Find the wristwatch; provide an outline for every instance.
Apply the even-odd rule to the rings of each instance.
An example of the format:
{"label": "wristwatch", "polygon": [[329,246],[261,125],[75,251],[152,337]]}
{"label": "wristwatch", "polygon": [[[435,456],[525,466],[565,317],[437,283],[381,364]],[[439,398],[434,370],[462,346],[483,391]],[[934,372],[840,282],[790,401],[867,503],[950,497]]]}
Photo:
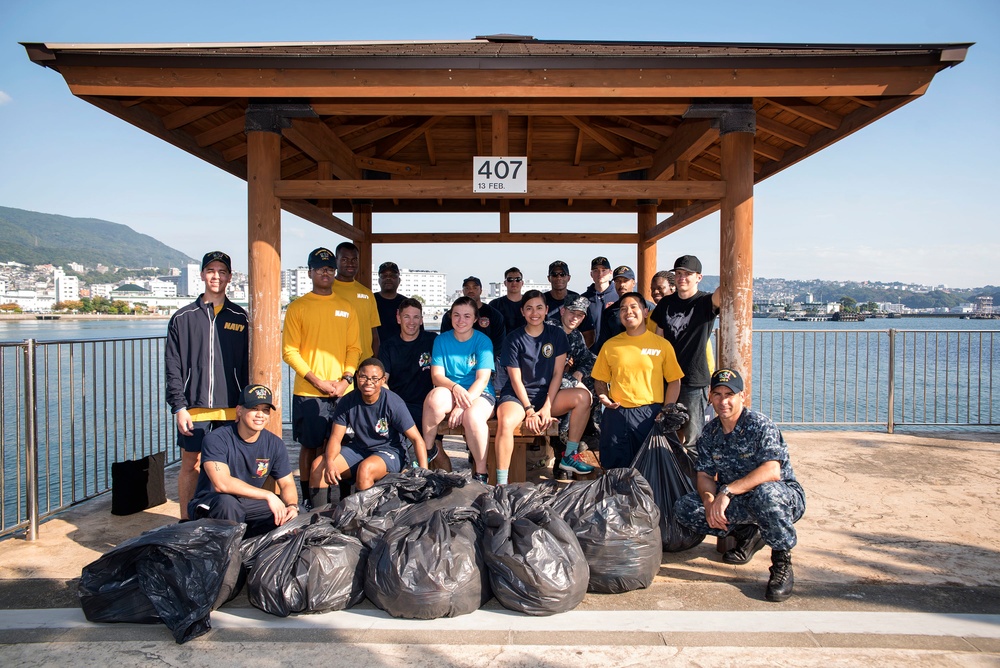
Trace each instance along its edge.
{"label": "wristwatch", "polygon": [[348,385],[353,384],[354,380],[354,376],[351,374],[344,374],[342,377],[343,380],[347,381]]}
{"label": "wristwatch", "polygon": [[731,499],[736,495],[730,491],[728,484],[725,484],[718,488],[717,493],[719,496],[723,495],[727,496]]}

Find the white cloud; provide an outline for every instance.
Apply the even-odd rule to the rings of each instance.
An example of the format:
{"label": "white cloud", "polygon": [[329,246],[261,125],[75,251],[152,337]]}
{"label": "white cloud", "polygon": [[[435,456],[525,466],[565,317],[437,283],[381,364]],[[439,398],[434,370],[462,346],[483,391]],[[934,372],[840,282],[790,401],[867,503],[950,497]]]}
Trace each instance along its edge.
{"label": "white cloud", "polygon": [[12,99],[9,94],[1,90],[0,91],[0,106],[8,103],[12,101]]}

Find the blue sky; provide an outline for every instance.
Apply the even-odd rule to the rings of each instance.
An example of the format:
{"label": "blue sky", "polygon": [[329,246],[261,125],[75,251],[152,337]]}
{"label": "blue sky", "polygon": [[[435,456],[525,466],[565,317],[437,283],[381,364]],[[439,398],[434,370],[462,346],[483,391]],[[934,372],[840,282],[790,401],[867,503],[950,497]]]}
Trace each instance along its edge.
{"label": "blue sky", "polygon": [[[60,76],[31,63],[18,41],[101,43],[468,39],[477,35],[508,32],[550,39],[785,42],[912,43],[975,42],[965,63],[939,74],[924,97],[756,187],[754,276],[803,279],[907,281],[964,288],[1000,283],[1000,217],[990,204],[1000,183],[1000,128],[994,116],[1000,107],[1000,1],[850,0],[834,3],[780,1],[685,3],[663,0],[644,2],[403,2],[359,3],[302,1],[295,3],[213,0],[150,3],[134,1],[0,0],[0,205],[127,224],[195,257],[214,247],[231,251],[237,269],[246,269],[246,184],[72,96]],[[471,272],[496,281],[508,265],[518,264],[529,278],[542,280],[553,255],[551,247],[455,245],[443,253],[428,246],[376,246],[375,261],[394,260],[404,267],[445,270],[454,285]],[[718,216],[711,216],[658,243],[659,265],[667,269],[681,253],[699,254],[709,275],[719,272]],[[334,246],[341,238],[284,213],[282,250],[285,268],[303,265],[306,254],[317,244]],[[614,264],[635,262],[632,247],[568,245],[557,250],[574,272],[573,289],[586,287],[591,256],[604,253]],[[540,219],[547,228],[631,229],[634,220],[560,215]],[[442,231],[471,225],[491,230],[495,217],[434,219]],[[375,217],[375,231],[394,231],[404,221],[397,217]],[[514,217],[513,228],[533,223]]]}

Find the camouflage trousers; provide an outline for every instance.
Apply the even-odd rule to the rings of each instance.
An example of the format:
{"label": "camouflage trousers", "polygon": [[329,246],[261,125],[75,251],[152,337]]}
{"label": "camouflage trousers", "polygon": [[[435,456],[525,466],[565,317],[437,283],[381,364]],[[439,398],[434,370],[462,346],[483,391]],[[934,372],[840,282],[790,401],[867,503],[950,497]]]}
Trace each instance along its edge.
{"label": "camouflage trousers", "polygon": [[757,525],[766,544],[775,550],[791,550],[797,540],[794,524],[805,512],[805,500],[803,488],[796,482],[779,481],[763,483],[749,492],[732,498],[726,510],[726,517],[729,523],[729,529],[725,531],[712,528],[708,525],[702,500],[697,492],[680,497],[674,507],[675,517],[679,523],[697,533],[725,537],[740,525]]}

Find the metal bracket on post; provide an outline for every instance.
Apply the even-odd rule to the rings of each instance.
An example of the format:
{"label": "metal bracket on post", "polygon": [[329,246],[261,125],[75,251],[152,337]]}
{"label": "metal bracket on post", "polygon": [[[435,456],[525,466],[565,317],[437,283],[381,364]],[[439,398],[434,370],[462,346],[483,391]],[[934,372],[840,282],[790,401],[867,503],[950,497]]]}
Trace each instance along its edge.
{"label": "metal bracket on post", "polygon": [[25,339],[24,365],[25,445],[26,505],[28,524],[26,532],[26,541],[35,541],[38,537],[39,511],[38,497],[39,491],[38,468],[37,433],[36,349],[36,339]]}
{"label": "metal bracket on post", "polygon": [[708,100],[701,102],[692,103],[684,114],[682,118],[707,118],[714,119],[714,126],[718,128],[721,135],[737,132],[756,133],[756,113],[750,100],[730,99],[723,101]]}
{"label": "metal bracket on post", "polygon": [[291,118],[317,118],[318,114],[313,109],[310,104],[291,100],[262,100],[260,101],[252,101],[248,104],[245,114],[245,132],[262,131],[280,134],[282,129],[291,127]]}

